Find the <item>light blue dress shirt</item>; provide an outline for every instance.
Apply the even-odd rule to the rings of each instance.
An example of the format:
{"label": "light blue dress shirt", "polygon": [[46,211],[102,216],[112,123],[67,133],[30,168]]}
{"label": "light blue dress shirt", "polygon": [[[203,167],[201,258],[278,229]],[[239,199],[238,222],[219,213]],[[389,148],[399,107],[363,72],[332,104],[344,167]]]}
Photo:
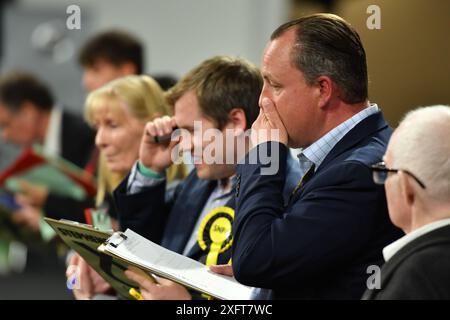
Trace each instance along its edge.
{"label": "light blue dress shirt", "polygon": [[323,161],[337,143],[352,129],[363,120],[372,115],[380,111],[379,107],[375,104],[371,104],[370,106],[364,109],[339,125],[327,133],[311,145],[301,151],[298,155],[300,165],[301,177],[305,174],[314,163],[315,166],[315,170],[317,170]]}

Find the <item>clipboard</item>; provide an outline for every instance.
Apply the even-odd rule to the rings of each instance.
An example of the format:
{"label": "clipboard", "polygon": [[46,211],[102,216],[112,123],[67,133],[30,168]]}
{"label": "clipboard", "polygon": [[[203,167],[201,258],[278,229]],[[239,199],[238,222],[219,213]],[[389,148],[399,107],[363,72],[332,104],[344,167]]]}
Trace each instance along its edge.
{"label": "clipboard", "polygon": [[[121,298],[128,299],[136,299],[128,293],[131,288],[137,288],[138,284],[128,279],[123,272],[131,266],[124,261],[112,257],[98,250],[99,246],[110,238],[113,233],[112,231],[103,231],[90,225],[68,220],[56,220],[44,217],[44,219],[55,231],[65,244],[74,250],[112,286]],[[71,282],[70,286],[72,287],[76,284]]]}
{"label": "clipboard", "polygon": [[247,300],[252,298],[253,288],[238,283],[234,278],[221,275],[214,273],[205,265],[197,261],[162,247],[143,237],[129,229],[124,232],[115,232],[111,236],[99,249],[106,254],[111,256],[114,260],[123,262],[154,275],[171,280],[186,287],[220,300]]}

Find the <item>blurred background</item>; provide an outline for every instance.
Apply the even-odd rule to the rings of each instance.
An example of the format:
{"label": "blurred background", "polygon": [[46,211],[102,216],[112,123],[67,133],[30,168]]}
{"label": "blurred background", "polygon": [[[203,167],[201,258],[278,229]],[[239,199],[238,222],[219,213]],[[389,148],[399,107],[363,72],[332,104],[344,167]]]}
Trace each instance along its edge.
{"label": "blurred background", "polygon": [[[81,85],[82,69],[78,64],[77,53],[82,44],[93,35],[107,29],[121,29],[136,35],[146,46],[145,73],[153,75],[166,74],[178,77],[203,60],[217,54],[237,55],[248,59],[259,65],[263,49],[272,31],[280,24],[290,19],[317,12],[331,12],[340,15],[352,24],[359,33],[365,46],[368,60],[370,100],[379,104],[391,125],[395,127],[405,112],[422,105],[441,104],[450,104],[450,1],[436,0],[205,0],[131,0],[127,1],[109,0],[58,0],[2,0],[0,4],[0,74],[17,69],[32,72],[47,83],[54,93],[59,105],[81,114],[86,93]],[[20,255],[20,248],[14,256],[8,258],[16,263],[2,269],[0,256],[0,299],[68,299],[72,296],[66,288],[63,263],[55,257],[45,259],[35,268],[26,268],[27,256]],[[18,147],[0,141],[0,171],[13,161],[20,151]],[[69,30],[65,23],[70,14],[66,10],[71,4],[80,7],[81,29]],[[366,22],[373,12],[367,12],[370,5],[376,5],[380,10],[380,29],[369,29]],[[46,256],[46,252],[38,252],[39,260]]]}

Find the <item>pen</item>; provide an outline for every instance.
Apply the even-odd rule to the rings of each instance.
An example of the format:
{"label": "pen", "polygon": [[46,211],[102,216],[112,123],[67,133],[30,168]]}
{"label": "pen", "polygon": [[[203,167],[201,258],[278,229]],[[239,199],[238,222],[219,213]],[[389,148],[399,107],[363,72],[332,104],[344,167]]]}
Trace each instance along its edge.
{"label": "pen", "polygon": [[130,288],[129,290],[129,294],[137,300],[144,300],[143,296],[135,289],[134,288]]}
{"label": "pen", "polygon": [[[170,141],[172,137],[172,133],[161,136],[155,136],[153,137],[153,141],[156,143],[164,143]],[[172,129],[174,130],[178,129],[178,127],[177,126]],[[146,130],[146,135],[150,136],[150,135]]]}

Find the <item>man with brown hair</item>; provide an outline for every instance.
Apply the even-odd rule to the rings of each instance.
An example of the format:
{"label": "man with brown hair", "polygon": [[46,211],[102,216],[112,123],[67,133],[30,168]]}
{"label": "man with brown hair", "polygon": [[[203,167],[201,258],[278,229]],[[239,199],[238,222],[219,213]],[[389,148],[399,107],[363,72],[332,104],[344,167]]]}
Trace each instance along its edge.
{"label": "man with brown hair", "polygon": [[[400,232],[389,221],[383,189],[373,184],[369,165],[381,160],[392,131],[384,119],[377,105],[369,103],[367,91],[368,84],[365,52],[357,32],[340,17],[330,14],[316,14],[285,23],[274,32],[264,52],[262,67],[264,83],[260,99],[261,113],[251,128],[254,133],[264,130],[277,130],[278,138],[258,139],[259,144],[248,153],[247,159],[255,155],[260,148],[276,149],[274,156],[279,158],[280,169],[275,175],[262,175],[263,164],[252,164],[246,161],[237,168],[240,191],[236,199],[236,215],[233,227],[233,269],[236,279],[246,285],[273,289],[275,298],[356,299],[360,298],[366,286],[368,266],[382,263],[382,248],[400,236]],[[289,155],[289,147],[302,148],[299,158],[300,171],[305,175],[293,192],[289,203],[285,206],[282,200],[282,182],[286,179],[283,160]]]}

